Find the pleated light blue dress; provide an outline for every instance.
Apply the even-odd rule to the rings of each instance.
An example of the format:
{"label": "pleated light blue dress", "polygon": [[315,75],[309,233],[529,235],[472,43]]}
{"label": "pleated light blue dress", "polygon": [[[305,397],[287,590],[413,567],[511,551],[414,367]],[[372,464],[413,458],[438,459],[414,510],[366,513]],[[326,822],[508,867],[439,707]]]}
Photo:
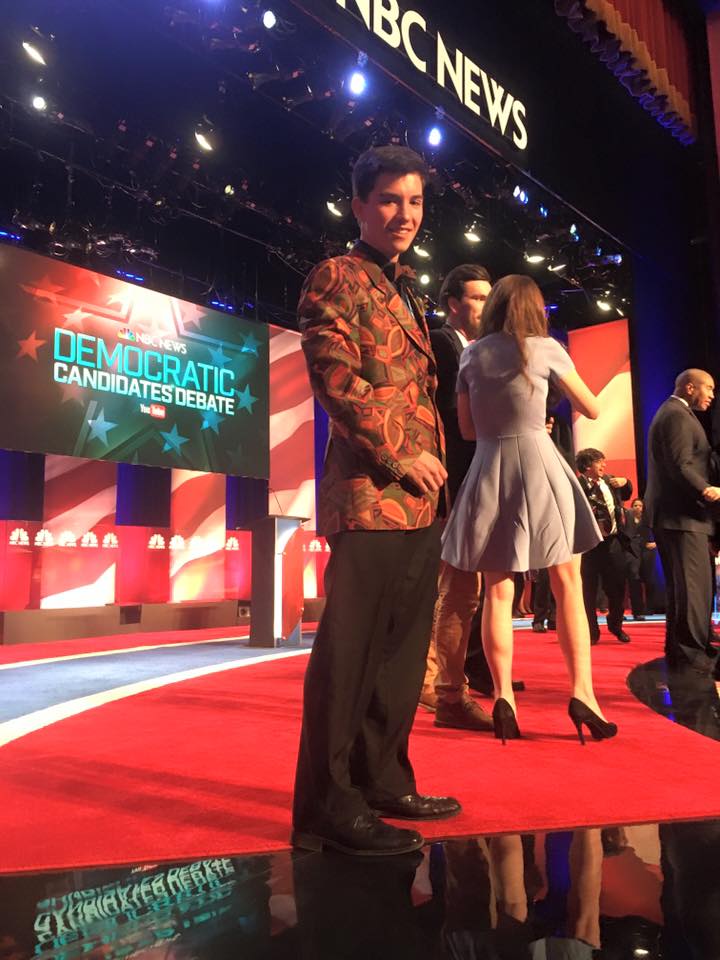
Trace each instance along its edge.
{"label": "pleated light blue dress", "polygon": [[531,337],[526,340],[529,382],[522,372],[516,340],[506,333],[496,333],[472,343],[462,353],[458,377],[457,393],[468,393],[476,434],[476,452],[443,533],[443,560],[465,571],[523,572],[568,562],[574,554],[587,552],[603,539],[586,497],[569,465],[558,451],[545,428],[546,402],[549,383],[574,369],[574,363],[560,344],[551,337]]}

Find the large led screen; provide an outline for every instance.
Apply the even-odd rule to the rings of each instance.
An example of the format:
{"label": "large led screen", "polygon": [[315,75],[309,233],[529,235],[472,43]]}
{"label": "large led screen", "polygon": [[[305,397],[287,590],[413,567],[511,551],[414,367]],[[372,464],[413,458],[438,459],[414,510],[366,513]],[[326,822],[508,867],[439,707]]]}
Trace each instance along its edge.
{"label": "large led screen", "polygon": [[268,334],[265,326],[9,246],[1,246],[0,257],[0,448],[39,452],[267,478],[269,474],[268,401]]}

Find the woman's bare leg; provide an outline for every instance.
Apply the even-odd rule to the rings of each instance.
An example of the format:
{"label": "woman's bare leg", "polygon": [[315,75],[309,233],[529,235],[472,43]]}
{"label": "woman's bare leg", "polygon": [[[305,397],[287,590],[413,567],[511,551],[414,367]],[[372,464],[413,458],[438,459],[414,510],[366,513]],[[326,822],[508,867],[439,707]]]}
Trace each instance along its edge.
{"label": "woman's bare leg", "polygon": [[493,679],[495,699],[504,698],[516,709],[512,687],[513,632],[512,625],[512,609],[514,593],[514,576],[509,572],[484,572],[485,596],[482,617],[482,636],[483,646]]}
{"label": "woman's bare leg", "polygon": [[566,663],[570,680],[571,696],[581,700],[594,711],[604,718],[596,699],[593,688],[592,679],[591,649],[589,628],[583,598],[580,571],[580,556],[576,554],[571,561],[549,568],[549,572],[552,589],[556,601],[558,637]]}

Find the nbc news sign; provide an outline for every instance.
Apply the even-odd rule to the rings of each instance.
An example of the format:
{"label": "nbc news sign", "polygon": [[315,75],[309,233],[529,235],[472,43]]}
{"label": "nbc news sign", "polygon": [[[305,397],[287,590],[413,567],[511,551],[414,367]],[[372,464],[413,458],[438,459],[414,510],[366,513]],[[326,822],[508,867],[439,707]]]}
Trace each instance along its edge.
{"label": "nbc news sign", "polygon": [[402,10],[397,0],[335,0],[337,6],[349,12],[358,14],[367,30],[374,34],[392,48],[403,51],[416,70],[431,77],[438,85],[456,97],[467,110],[484,119],[503,136],[510,140],[519,151],[528,147],[525,106],[459,48],[452,52],[438,30],[434,44],[431,30],[422,14],[412,9]]}

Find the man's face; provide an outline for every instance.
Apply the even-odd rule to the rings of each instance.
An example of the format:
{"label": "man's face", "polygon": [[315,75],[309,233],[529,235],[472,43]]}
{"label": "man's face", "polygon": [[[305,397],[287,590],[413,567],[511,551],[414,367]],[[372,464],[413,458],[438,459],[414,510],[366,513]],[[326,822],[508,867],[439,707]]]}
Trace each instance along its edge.
{"label": "man's face", "polygon": [[641,518],[643,513],[643,502],[637,499],[632,503],[631,508],[633,513],[637,518]]}
{"label": "man's face", "polygon": [[693,382],[688,385],[688,395],[687,397],[690,408],[694,410],[704,411],[708,409],[714,398],[714,379],[708,375],[705,375],[696,382]]}
{"label": "man's face", "polygon": [[598,481],[604,476],[606,464],[605,458],[593,461],[586,471],[586,476],[590,479]]}
{"label": "man's face", "polygon": [[381,173],[366,201],[358,197],[353,198],[352,209],[360,227],[361,239],[394,261],[410,247],[422,222],[423,210],[423,185],[420,175],[413,173],[399,176],[393,173]]}
{"label": "man's face", "polygon": [[459,298],[448,297],[448,307],[453,326],[462,330],[469,340],[475,340],[479,333],[482,313],[492,285],[487,280],[470,280],[463,283],[463,295]]}

